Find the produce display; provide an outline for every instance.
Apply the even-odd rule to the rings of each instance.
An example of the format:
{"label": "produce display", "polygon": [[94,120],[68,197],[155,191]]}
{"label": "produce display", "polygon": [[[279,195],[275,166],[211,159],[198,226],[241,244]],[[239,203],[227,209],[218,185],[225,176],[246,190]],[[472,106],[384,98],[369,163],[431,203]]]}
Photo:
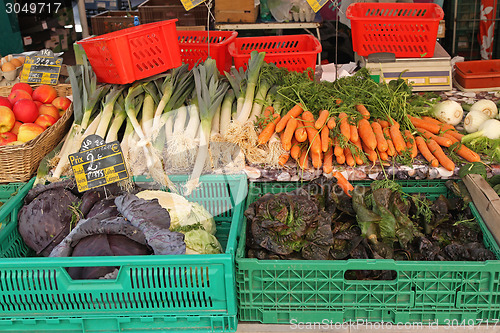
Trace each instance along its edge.
{"label": "produce display", "polygon": [[0,97],[0,146],[5,145],[20,145],[33,139],[57,122],[68,109],[72,101],[65,96],[59,96],[55,88],[49,85],[42,85],[32,88],[28,83],[16,83],[11,87],[9,97]]}
{"label": "produce display", "polygon": [[11,82],[17,79],[20,73],[25,60],[25,56],[18,56],[8,55],[0,59],[0,79],[5,78],[6,82]]}

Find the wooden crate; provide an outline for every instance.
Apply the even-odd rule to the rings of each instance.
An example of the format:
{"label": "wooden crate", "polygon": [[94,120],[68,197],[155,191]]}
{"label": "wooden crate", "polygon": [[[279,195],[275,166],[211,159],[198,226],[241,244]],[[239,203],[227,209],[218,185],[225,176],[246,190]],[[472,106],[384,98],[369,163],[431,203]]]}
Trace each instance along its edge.
{"label": "wooden crate", "polygon": [[218,23],[255,23],[257,19],[259,11],[259,7],[254,6],[254,0],[215,0],[215,21]]}

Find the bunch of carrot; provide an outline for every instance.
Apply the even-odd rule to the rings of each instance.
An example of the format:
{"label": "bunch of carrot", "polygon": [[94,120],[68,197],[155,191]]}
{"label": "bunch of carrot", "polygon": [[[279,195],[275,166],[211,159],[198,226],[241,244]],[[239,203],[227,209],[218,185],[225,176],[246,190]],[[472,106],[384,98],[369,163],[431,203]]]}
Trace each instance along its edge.
{"label": "bunch of carrot", "polygon": [[322,168],[326,174],[333,172],[333,158],[340,165],[345,164],[352,166],[364,164],[367,160],[374,163],[379,160],[384,161],[402,154],[415,158],[419,152],[431,165],[436,167],[440,165],[449,170],[454,170],[455,164],[444,152],[443,147],[448,148],[469,162],[480,161],[480,156],[468,148],[460,144],[461,134],[451,125],[445,124],[436,119],[429,117],[420,118],[408,116],[410,121],[414,128],[408,129],[403,129],[398,122],[391,118],[386,120],[378,119],[371,119],[371,114],[363,104],[356,105],[357,114],[353,112],[350,116],[344,111],[333,116],[328,110],[320,111],[317,119],[299,103],[286,112],[282,117],[269,106],[264,113],[264,118],[268,119],[264,128],[259,136],[259,144],[265,144],[274,133],[280,133],[282,146],[287,153],[283,154],[280,158],[280,164],[284,165],[291,157],[297,161],[299,166],[304,169],[309,168],[309,157],[314,168]]}

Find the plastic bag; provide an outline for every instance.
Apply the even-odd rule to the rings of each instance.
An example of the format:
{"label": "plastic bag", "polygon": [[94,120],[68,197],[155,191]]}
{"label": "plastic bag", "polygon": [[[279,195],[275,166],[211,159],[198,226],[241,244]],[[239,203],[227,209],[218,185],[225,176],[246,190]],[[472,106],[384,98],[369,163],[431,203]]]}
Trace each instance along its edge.
{"label": "plastic bag", "polygon": [[270,11],[272,15],[277,22],[287,22],[292,20],[291,14],[290,12],[292,8],[293,4],[293,0],[268,0],[267,3]]}

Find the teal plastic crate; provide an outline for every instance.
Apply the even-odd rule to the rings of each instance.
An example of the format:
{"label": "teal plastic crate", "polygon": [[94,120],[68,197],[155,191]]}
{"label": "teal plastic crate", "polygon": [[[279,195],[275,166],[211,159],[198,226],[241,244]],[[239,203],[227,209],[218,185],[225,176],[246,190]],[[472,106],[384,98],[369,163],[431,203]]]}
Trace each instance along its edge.
{"label": "teal plastic crate", "polygon": [[[500,313],[500,260],[481,262],[457,262],[403,261],[370,259],[366,260],[358,259],[322,261],[292,260],[261,260],[245,257],[246,222],[244,222],[236,255],[236,278],[239,307],[239,319],[243,321],[256,321],[264,323],[322,323],[369,322],[413,323],[449,325],[460,323],[467,325],[498,321]],[[400,181],[406,193],[424,193],[432,200],[442,194],[448,197],[452,195],[445,186],[443,180],[432,180],[412,181]],[[290,192],[302,184],[296,182],[262,183],[250,183],[247,205],[266,193]],[[346,280],[345,273],[351,270],[393,270],[396,274],[395,280],[371,281]],[[481,226],[485,245],[500,259],[500,249],[472,203],[471,210]],[[359,185],[369,185],[369,181],[355,182]]]}
{"label": "teal plastic crate", "polygon": [[[209,175],[201,177],[201,185],[187,199],[201,204],[214,216],[217,226],[217,236],[224,249],[224,253],[215,255],[169,255],[97,257],[49,258],[21,257],[31,254],[21,249],[25,246],[17,230],[17,214],[12,218],[12,212],[19,210],[26,192],[21,193],[8,203],[0,213],[0,221],[6,221],[6,230],[0,236],[0,244],[13,237],[10,248],[2,248],[2,256],[7,258],[0,259],[0,332],[114,332],[177,331],[234,332],[237,326],[237,313],[234,259],[238,236],[241,232],[244,207],[247,193],[247,179],[245,175]],[[117,279],[105,280],[72,280],[65,267],[85,267],[90,266],[120,266]],[[188,176],[171,176],[175,185],[185,182]],[[141,187],[148,188],[152,184],[139,177],[135,182]]]}

